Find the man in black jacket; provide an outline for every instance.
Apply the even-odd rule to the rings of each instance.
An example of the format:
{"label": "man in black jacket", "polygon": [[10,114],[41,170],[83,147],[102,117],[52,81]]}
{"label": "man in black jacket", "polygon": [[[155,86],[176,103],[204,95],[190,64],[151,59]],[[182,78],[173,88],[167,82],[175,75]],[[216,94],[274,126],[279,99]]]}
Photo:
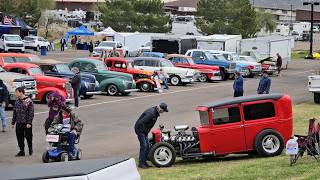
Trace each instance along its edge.
{"label": "man in black jacket", "polygon": [[6,104],[8,101],[8,94],[9,94],[6,86],[0,78],[0,116],[2,123],[2,132],[5,132],[6,130],[6,119],[5,108]]}
{"label": "man in black jacket", "polygon": [[79,69],[77,67],[73,67],[75,68],[72,68],[72,72],[75,74],[71,81],[72,89],[73,87],[74,97],[74,103],[75,107],[79,107],[80,96],[79,93],[81,85],[81,77]]}
{"label": "man in black jacket", "polygon": [[152,107],[144,111],[137,121],[134,128],[135,128],[135,133],[137,134],[140,145],[139,159],[139,163],[138,167],[145,169],[146,168],[150,167],[146,162],[149,149],[148,134],[156,122],[161,113],[166,112],[168,112],[168,107],[166,103],[162,103],[158,106]]}
{"label": "man in black jacket", "polygon": [[16,135],[18,143],[20,150],[18,154],[15,156],[25,156],[24,145],[25,147],[24,140],[26,138],[29,150],[29,155],[33,155],[32,140],[32,123],[34,116],[34,106],[32,101],[29,97],[25,95],[25,91],[23,87],[20,87],[15,90],[15,92],[17,99],[14,106],[12,122],[12,128],[16,127]]}

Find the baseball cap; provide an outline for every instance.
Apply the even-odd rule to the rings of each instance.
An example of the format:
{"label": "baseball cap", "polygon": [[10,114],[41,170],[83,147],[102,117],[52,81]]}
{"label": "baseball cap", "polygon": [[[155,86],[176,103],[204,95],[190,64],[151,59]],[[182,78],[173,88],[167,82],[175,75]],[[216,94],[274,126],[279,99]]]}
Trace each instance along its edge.
{"label": "baseball cap", "polygon": [[159,107],[166,112],[168,112],[168,105],[165,103],[160,103]]}

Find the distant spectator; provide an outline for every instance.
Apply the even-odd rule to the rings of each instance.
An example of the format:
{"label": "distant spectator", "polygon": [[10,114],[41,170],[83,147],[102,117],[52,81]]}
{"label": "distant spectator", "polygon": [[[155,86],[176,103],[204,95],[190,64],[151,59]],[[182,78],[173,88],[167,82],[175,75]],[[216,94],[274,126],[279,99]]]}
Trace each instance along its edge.
{"label": "distant spectator", "polygon": [[162,81],[164,85],[164,89],[169,89],[168,85],[168,81],[169,77],[167,73],[162,70],[164,69],[160,69],[159,76],[160,80]]}
{"label": "distant spectator", "polygon": [[66,41],[64,37],[63,37],[60,39],[61,51],[64,51],[65,49]]}
{"label": "distant spectator", "polygon": [[267,72],[265,71],[263,72],[263,76],[260,80],[259,85],[257,90],[258,94],[269,94],[271,86],[271,78],[269,77]]}
{"label": "distant spectator", "polygon": [[234,93],[234,97],[238,97],[243,96],[243,78],[239,72],[236,72],[235,74],[235,78],[233,86]]}
{"label": "distant spectator", "polygon": [[2,123],[2,132],[5,132],[6,130],[6,117],[5,110],[6,104],[8,101],[9,92],[8,91],[6,86],[0,78],[0,116]]}
{"label": "distant spectator", "polygon": [[92,40],[91,40],[89,44],[88,51],[89,49],[89,57],[92,57],[92,55],[94,47]]}
{"label": "distant spectator", "polygon": [[74,73],[74,77],[72,78],[71,83],[74,93],[74,101],[75,101],[74,103],[75,107],[79,107],[80,96],[79,93],[81,85],[81,77],[79,69],[77,67],[73,67],[75,68],[72,68],[72,72]]}
{"label": "distant spectator", "polygon": [[281,69],[282,65],[282,58],[278,52],[277,54],[277,60],[276,64],[278,71],[278,75],[280,76]]}

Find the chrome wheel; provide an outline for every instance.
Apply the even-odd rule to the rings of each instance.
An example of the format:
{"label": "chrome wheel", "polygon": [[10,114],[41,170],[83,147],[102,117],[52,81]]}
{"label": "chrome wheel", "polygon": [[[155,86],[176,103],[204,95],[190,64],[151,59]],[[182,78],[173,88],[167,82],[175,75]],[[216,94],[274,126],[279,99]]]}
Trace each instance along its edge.
{"label": "chrome wheel", "polygon": [[270,154],[274,153],[278,151],[280,147],[280,140],[274,135],[268,135],[264,137],[262,141],[262,146],[265,152],[266,152]]}
{"label": "chrome wheel", "polygon": [[118,89],[117,86],[113,85],[109,85],[107,89],[107,93],[108,95],[113,96],[117,94],[118,93]]}
{"label": "chrome wheel", "polygon": [[207,78],[208,79],[206,74],[200,74],[199,81],[202,82],[207,82]]}
{"label": "chrome wheel", "polygon": [[180,81],[179,77],[175,76],[171,77],[170,81],[172,85],[176,86],[177,85],[181,82]]}
{"label": "chrome wheel", "polygon": [[143,82],[142,84],[141,82],[140,89],[142,92],[147,92],[151,91],[151,85],[149,83],[145,82]]}
{"label": "chrome wheel", "polygon": [[154,153],[154,158],[155,162],[159,164],[159,165],[166,166],[168,164],[169,164],[173,157],[171,150],[168,147],[162,146],[158,148],[157,148]]}

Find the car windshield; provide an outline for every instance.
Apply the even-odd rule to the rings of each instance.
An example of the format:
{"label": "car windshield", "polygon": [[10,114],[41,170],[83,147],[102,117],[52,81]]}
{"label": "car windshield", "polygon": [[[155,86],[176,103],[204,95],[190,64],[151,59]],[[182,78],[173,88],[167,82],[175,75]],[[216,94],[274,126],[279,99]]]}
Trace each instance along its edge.
{"label": "car windshield", "polygon": [[253,57],[249,56],[244,56],[246,57],[240,57],[240,61],[254,62],[256,62],[256,61]]}
{"label": "car windshield", "polygon": [[106,64],[105,66],[104,62],[100,61],[97,61],[93,64],[95,64],[96,68],[102,70],[106,70]]}
{"label": "car windshield", "polygon": [[28,62],[26,63],[31,62],[30,58],[26,57],[15,57],[17,63],[18,62],[19,62],[23,63]]}
{"label": "car windshield", "polygon": [[73,73],[70,69],[67,64],[56,64],[56,68],[58,72],[63,73]]}
{"label": "car windshield", "polygon": [[116,43],[112,42],[101,42],[99,45],[99,47],[116,47]]}
{"label": "car windshield", "polygon": [[212,59],[224,60],[228,60],[221,54],[209,53],[212,57]]}
{"label": "car windshield", "polygon": [[30,75],[43,75],[43,73],[41,69],[37,67],[33,67],[35,68],[31,68],[29,69]]}
{"label": "car windshield", "polygon": [[5,40],[8,41],[21,41],[21,40],[20,36],[5,36]]}

